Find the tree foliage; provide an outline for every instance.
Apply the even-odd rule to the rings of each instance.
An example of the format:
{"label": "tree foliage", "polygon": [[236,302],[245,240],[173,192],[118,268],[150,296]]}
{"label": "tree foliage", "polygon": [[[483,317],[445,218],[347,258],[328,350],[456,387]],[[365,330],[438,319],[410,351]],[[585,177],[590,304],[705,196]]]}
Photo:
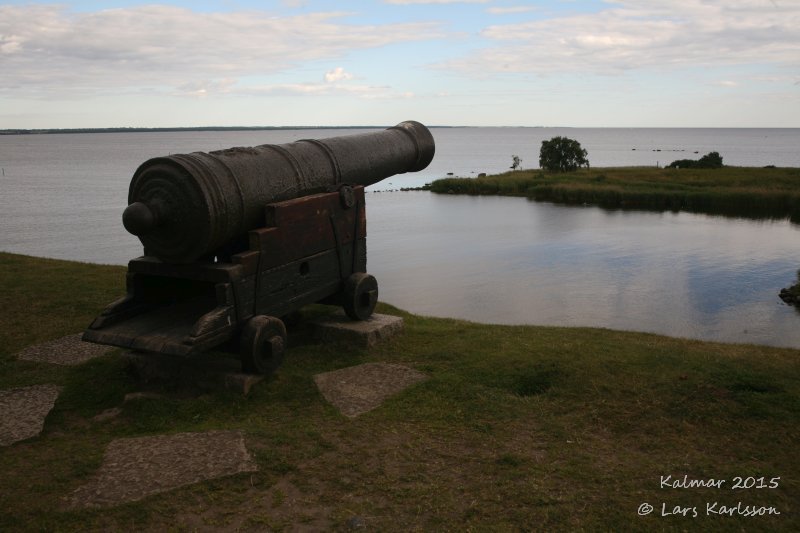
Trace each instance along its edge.
{"label": "tree foliage", "polygon": [[557,172],[562,172],[573,171],[583,166],[589,167],[589,161],[585,158],[588,154],[586,150],[582,148],[578,141],[564,137],[553,137],[548,141],[542,141],[540,152],[539,163],[540,168],[548,171]]}
{"label": "tree foliage", "polygon": [[692,160],[686,159],[673,161],[667,168],[720,168],[723,166],[722,159],[718,152],[711,152],[701,157],[699,160]]}

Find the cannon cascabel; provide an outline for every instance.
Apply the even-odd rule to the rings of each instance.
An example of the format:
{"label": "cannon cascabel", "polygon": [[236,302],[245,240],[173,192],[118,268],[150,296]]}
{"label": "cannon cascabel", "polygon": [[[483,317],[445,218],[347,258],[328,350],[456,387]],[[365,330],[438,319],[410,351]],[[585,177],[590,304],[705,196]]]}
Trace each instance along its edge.
{"label": "cannon cascabel", "polygon": [[128,199],[129,205],[123,213],[123,224],[129,232],[139,237],[147,253],[169,263],[188,263],[209,255],[247,231],[264,225],[264,205],[321,192],[334,191],[342,184],[369,186],[395,174],[423,170],[434,157],[435,145],[430,131],[419,122],[407,121],[382,131],[315,140],[303,140],[288,144],[233,148],[208,153],[198,152],[149,159],[139,167],[131,180]]}

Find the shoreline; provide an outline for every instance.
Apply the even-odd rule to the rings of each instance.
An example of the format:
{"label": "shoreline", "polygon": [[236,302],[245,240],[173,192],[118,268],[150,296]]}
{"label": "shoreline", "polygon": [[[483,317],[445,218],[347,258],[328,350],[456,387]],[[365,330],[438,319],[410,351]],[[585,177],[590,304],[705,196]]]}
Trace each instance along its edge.
{"label": "shoreline", "polygon": [[[107,303],[98,302],[96,310],[86,315],[86,325],[91,322],[96,314],[112,301],[123,295],[125,291],[124,279],[127,272],[127,265],[93,263],[64,259],[26,255],[12,252],[0,251],[0,273],[4,273],[9,264],[27,265],[26,268],[39,269],[44,268],[58,276],[66,272],[76,273],[77,287],[85,287],[86,281],[80,281],[79,274],[88,275],[91,270],[101,272],[104,279],[115,277],[120,280],[116,286],[103,283],[93,289],[107,295]],[[616,329],[599,326],[573,325],[566,326],[522,323],[496,323],[475,321],[461,318],[419,315],[397,308],[385,302],[380,302],[404,314],[426,320],[454,321],[470,326],[496,328],[526,328],[560,330],[588,330],[605,331],[612,333],[660,337],[677,341],[716,344],[726,346],[750,346],[767,349],[800,351],[800,346],[787,346],[720,340],[709,340],[700,338],[676,336],[644,330]],[[780,290],[782,295],[786,291],[791,291],[791,296],[796,302],[800,302],[796,293],[800,293],[800,281],[791,287]],[[800,304],[787,302],[783,296],[779,297],[788,305],[795,305],[800,313]],[[62,289],[64,294],[76,288],[71,286]],[[10,304],[6,303],[8,309]]]}
{"label": "shoreline", "polygon": [[65,134],[104,133],[125,133],[178,132],[206,132],[247,131],[294,130],[354,129],[383,129],[383,126],[255,126],[251,127],[241,126],[226,127],[222,126],[211,126],[207,127],[119,127],[97,128],[55,128],[33,129],[8,129],[0,130],[0,135],[32,135]]}
{"label": "shoreline", "polygon": [[559,204],[596,206],[611,209],[636,209],[652,211],[679,211],[757,219],[787,219],[796,224],[800,224],[800,167],[738,167],[726,166],[718,169],[681,169],[638,167],[603,167],[584,169],[566,173],[551,173],[540,170],[513,171],[474,178],[452,177],[440,178],[421,188],[439,194],[450,194],[516,196]]}

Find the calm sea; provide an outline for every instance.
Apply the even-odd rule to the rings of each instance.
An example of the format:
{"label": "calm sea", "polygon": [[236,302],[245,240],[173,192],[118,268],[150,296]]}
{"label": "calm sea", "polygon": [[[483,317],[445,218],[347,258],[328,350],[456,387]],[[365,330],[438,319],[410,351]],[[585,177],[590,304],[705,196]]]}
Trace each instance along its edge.
{"label": "calm sea", "polygon": [[[465,176],[505,171],[515,154],[523,158],[523,167],[536,167],[540,142],[560,134],[575,138],[587,149],[592,166],[655,166],[717,150],[728,165],[800,167],[800,129],[673,129],[433,128],[438,153],[430,167],[421,173],[392,177],[371,188],[368,198],[369,267],[381,285],[381,299],[418,313],[497,323],[593,326],[646,331],[704,339],[800,347],[800,314],[780,302],[776,292],[794,281],[800,262],[800,229],[787,221],[750,221],[689,214],[629,212],[541,204],[518,198],[442,197],[423,192],[391,193],[385,191],[420,185],[450,173]],[[0,136],[0,250],[33,255],[121,265],[142,252],[138,240],[125,232],[120,221],[130,177],[142,161],[160,155],[357,133],[361,130],[304,130],[231,132],[127,133]]]}

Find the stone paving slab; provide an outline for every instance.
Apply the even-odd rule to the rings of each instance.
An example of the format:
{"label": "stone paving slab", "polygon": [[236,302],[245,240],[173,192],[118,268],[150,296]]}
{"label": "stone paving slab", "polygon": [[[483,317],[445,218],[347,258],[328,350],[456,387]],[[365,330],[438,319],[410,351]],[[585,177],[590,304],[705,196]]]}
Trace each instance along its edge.
{"label": "stone paving slab", "polygon": [[351,342],[363,348],[369,348],[378,343],[402,332],[404,325],[402,317],[380,314],[373,314],[369,319],[362,321],[355,321],[346,316],[342,311],[330,315],[313,321],[316,338],[323,341]]}
{"label": "stone paving slab", "polygon": [[334,371],[315,375],[314,379],[318,388],[325,398],[345,415],[352,418],[369,411],[381,405],[384,400],[400,392],[413,384],[427,379],[427,375],[412,368],[397,364],[385,363],[367,363]]}
{"label": "stone paving slab", "polygon": [[0,446],[7,446],[19,441],[33,437],[41,433],[47,415],[53,407],[61,388],[51,384],[43,384],[0,391]]}
{"label": "stone paving slab", "polygon": [[77,333],[47,342],[31,346],[16,354],[17,359],[65,365],[79,365],[90,359],[104,355],[114,348],[108,346],[81,341],[82,333]]}
{"label": "stone paving slab", "polygon": [[188,433],[119,439],[111,442],[106,449],[101,467],[89,483],[79,488],[65,499],[68,508],[105,507],[142,499],[148,496],[206,480],[257,470],[257,466],[247,450],[243,435],[237,431],[211,431],[198,433]]}

